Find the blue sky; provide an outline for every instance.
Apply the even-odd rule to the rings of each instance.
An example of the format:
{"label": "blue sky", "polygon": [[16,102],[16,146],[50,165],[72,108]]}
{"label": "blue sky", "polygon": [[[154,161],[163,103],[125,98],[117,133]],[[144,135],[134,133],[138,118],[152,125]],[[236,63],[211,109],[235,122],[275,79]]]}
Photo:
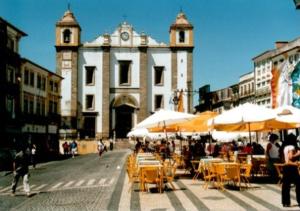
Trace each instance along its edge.
{"label": "blue sky", "polygon": [[109,0],[0,0],[0,16],[28,34],[28,36],[22,39],[20,50],[21,55],[55,72],[55,24],[63,15],[69,2],[74,13],[82,29],[82,42],[90,41],[106,32],[111,33],[123,21],[125,15],[127,20],[139,34],[143,31],[157,40],[167,43],[169,42],[169,27],[174,21],[181,7],[188,19],[194,26],[194,90],[206,84],[211,84],[211,90],[223,88],[238,82],[240,76],[253,70],[252,58],[269,49],[274,49],[274,41],[290,41],[300,36],[300,10],[296,10],[292,0],[146,0],[131,0],[125,1]]}

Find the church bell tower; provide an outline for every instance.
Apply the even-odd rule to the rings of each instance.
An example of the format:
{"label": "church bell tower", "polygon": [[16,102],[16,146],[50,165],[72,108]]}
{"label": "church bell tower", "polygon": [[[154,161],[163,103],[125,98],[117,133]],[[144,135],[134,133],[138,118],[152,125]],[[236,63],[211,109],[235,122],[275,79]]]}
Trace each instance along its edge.
{"label": "church bell tower", "polygon": [[[170,48],[172,52],[171,56],[172,66],[172,90],[177,91],[182,89],[186,91],[185,95],[186,99],[187,109],[184,110],[187,112],[193,112],[193,96],[192,92],[193,88],[193,80],[192,82],[193,74],[193,53],[194,43],[193,26],[187,19],[186,15],[181,11],[176,18],[175,22],[170,26],[169,35],[170,33]],[[185,81],[184,83],[181,81]]]}
{"label": "church bell tower", "polygon": [[64,79],[61,84],[61,93],[62,97],[61,102],[61,107],[62,127],[70,129],[78,129],[78,64],[78,50],[81,44],[80,39],[81,28],[73,14],[69,8],[64,14],[62,18],[56,23],[56,41],[55,45],[56,49],[56,70],[57,74],[61,75]]}

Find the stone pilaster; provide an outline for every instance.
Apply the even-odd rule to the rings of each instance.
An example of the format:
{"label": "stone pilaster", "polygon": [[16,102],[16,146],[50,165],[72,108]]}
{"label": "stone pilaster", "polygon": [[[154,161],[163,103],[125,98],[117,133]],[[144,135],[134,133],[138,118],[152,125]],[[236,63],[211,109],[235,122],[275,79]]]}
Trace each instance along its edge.
{"label": "stone pilaster", "polygon": [[[187,87],[189,91],[193,91],[193,49],[187,51]],[[193,110],[193,93],[191,92],[189,92],[188,99],[188,113],[191,113]]]}
{"label": "stone pilaster", "polygon": [[147,91],[148,87],[147,78],[148,70],[147,72],[148,60],[147,47],[141,47],[139,48],[140,52],[140,105],[137,117],[137,122],[140,122],[145,119],[149,115],[148,110],[148,93]]}
{"label": "stone pilaster", "polygon": [[171,66],[172,76],[171,81],[172,87],[172,91],[176,89],[177,89],[177,76],[178,72],[177,67],[177,52],[176,50],[172,48],[171,51]]}
{"label": "stone pilaster", "polygon": [[109,136],[109,125],[110,105],[109,107],[110,103],[110,47],[108,46],[104,46],[103,49],[103,64],[102,71],[103,69],[102,76],[102,113],[99,115],[102,115],[102,135],[99,135],[103,138],[108,138]]}

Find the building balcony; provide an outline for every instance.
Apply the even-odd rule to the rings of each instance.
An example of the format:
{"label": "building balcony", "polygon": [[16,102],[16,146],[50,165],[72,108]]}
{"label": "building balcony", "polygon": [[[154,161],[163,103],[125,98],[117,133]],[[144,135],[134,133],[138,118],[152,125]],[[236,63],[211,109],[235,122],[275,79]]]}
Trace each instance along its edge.
{"label": "building balcony", "polygon": [[256,94],[254,95],[258,96],[267,94],[271,94],[271,89],[268,87],[263,87],[265,88],[260,88],[256,90]]}

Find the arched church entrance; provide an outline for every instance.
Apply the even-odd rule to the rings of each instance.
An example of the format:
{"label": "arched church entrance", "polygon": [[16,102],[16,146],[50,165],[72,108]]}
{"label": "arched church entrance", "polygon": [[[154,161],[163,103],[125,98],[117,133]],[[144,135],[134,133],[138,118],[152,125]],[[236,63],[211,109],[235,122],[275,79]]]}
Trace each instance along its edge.
{"label": "arched church entrance", "polygon": [[134,121],[133,123],[135,109],[137,108],[137,103],[135,99],[132,96],[128,95],[120,95],[114,100],[112,108],[115,109],[115,128],[116,138],[127,138],[127,134],[131,129],[133,127]]}

